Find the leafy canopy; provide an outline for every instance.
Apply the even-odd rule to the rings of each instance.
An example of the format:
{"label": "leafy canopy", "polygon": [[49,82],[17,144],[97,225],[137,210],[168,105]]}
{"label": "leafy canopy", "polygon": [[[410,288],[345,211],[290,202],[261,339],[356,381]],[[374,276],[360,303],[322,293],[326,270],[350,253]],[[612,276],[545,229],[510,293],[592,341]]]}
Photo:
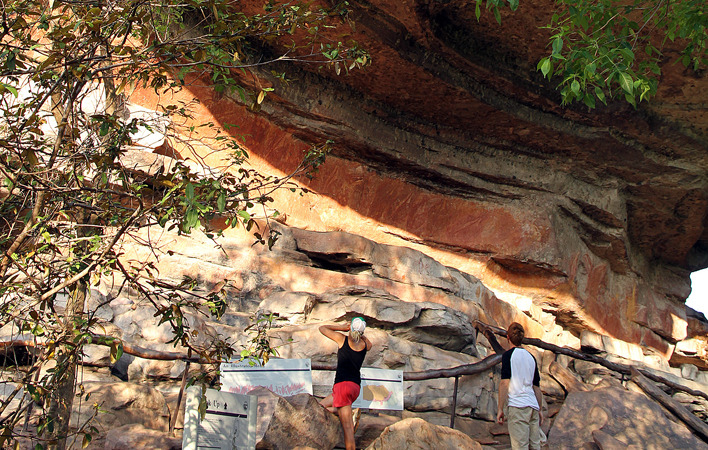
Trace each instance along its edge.
{"label": "leafy canopy", "polygon": [[[661,77],[661,65],[665,60],[668,47],[679,53],[678,59],[685,67],[697,72],[705,70],[708,63],[707,43],[708,10],[706,0],[631,0],[627,1],[607,0],[556,0],[556,10],[550,23],[543,28],[551,31],[549,46],[550,53],[539,61],[537,67],[544,77],[557,79],[563,105],[582,100],[589,108],[595,108],[597,100],[606,104],[608,98],[622,98],[634,106],[656,94],[658,84]],[[501,24],[499,9],[507,5],[503,0],[486,0],[486,7],[493,11],[496,21]],[[508,7],[515,11],[519,5],[518,0],[508,0]],[[478,21],[481,14],[481,0],[476,4]]]}

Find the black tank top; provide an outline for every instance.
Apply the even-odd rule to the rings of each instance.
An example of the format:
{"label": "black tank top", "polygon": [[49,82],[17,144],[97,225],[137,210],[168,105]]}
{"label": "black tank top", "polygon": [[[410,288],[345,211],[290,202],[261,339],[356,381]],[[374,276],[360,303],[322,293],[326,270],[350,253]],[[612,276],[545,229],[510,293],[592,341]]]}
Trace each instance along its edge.
{"label": "black tank top", "polygon": [[338,359],[337,368],[334,382],[335,384],[342,381],[351,381],[359,385],[361,384],[361,379],[360,370],[367,352],[366,346],[362,351],[356,351],[351,348],[348,343],[348,337],[346,337],[343,345],[339,349],[337,353]]}

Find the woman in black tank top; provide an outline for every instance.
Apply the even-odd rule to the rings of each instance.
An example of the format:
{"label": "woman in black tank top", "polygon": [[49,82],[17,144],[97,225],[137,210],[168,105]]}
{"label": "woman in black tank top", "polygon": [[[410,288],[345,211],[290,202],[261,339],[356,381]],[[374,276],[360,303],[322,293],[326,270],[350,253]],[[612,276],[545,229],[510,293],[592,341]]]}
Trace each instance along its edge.
{"label": "woman in black tank top", "polygon": [[[359,317],[355,317],[350,324],[340,325],[323,325],[319,329],[322,334],[336,342],[339,348],[337,353],[338,359],[337,367],[333,389],[333,393],[319,402],[331,412],[338,414],[343,430],[346,450],[355,450],[354,429],[351,405],[359,395],[361,380],[360,370],[367,352],[372,346],[371,342],[363,335],[366,325],[363,319]],[[348,332],[347,336],[339,332]]]}

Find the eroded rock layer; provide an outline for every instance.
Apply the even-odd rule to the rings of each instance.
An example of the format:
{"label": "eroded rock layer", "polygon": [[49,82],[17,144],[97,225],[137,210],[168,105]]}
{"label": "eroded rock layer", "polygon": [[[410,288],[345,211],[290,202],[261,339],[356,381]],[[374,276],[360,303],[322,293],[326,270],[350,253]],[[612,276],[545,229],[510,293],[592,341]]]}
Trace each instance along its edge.
{"label": "eroded rock layer", "polygon": [[[195,82],[180,94],[186,102],[195,97],[202,101],[194,120],[200,123],[236,124],[255,165],[279,174],[291,171],[308,145],[334,139],[335,150],[314,180],[302,180],[315,194],[300,199],[279,193],[276,207],[287,215],[287,224],[315,231],[346,230],[381,243],[406,246],[421,251],[444,264],[476,276],[501,299],[527,309],[532,305],[552,314],[565,329],[579,333],[587,329],[671,357],[675,343],[689,337],[684,301],[690,291],[689,272],[708,266],[708,130],[705,110],[708,82],[705,74],[688,71],[673,63],[676,53],[667,49],[660,91],[654,102],[635,109],[618,101],[589,112],[584,106],[561,107],[556,91],[534,70],[548,40],[540,26],[547,21],[554,5],[544,0],[524,1],[516,13],[504,12],[501,27],[489,15],[476,22],[473,2],[394,2],[375,0],[369,3],[350,2],[357,27],[353,37],[372,53],[373,65],[343,77],[309,67],[281,66],[295,82],[283,83],[263,71],[259,84],[277,87],[255,114],[227,96],[216,95],[207,85]],[[153,108],[162,99],[143,91],[131,99]]]}

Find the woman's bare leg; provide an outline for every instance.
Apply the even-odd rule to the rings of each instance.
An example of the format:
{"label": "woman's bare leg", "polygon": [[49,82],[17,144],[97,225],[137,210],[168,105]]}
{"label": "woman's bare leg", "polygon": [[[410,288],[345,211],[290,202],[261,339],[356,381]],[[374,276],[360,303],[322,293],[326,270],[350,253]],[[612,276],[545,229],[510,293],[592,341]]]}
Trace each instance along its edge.
{"label": "woman's bare leg", "polygon": [[343,429],[344,435],[345,450],[356,450],[354,435],[354,427],[352,415],[352,410],[351,405],[347,405],[339,408],[339,418]]}
{"label": "woman's bare leg", "polygon": [[337,408],[333,407],[333,396],[334,395],[330,394],[319,402],[322,406],[326,408],[329,412],[334,413],[336,414],[337,410]]}

